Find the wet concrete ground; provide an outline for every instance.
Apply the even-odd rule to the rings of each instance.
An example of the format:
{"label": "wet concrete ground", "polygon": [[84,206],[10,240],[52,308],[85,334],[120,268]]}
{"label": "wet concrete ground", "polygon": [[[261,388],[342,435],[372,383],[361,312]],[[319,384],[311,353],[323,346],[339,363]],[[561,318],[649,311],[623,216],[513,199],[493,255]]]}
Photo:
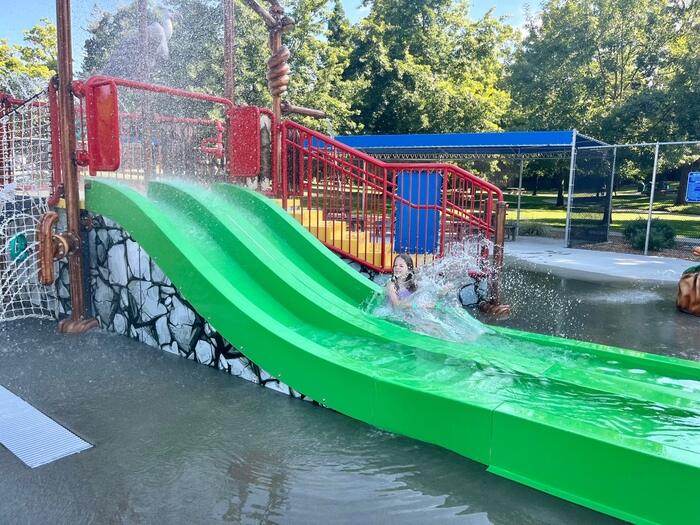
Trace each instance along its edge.
{"label": "wet concrete ground", "polygon": [[0,523],[378,523],[555,524],[609,524],[616,520],[484,472],[484,466],[439,448],[385,432],[307,402],[296,400],[122,337],[98,331],[81,335],[56,336],[54,323],[29,321],[0,324],[0,383],[95,446],[89,450],[32,470],[0,446]]}

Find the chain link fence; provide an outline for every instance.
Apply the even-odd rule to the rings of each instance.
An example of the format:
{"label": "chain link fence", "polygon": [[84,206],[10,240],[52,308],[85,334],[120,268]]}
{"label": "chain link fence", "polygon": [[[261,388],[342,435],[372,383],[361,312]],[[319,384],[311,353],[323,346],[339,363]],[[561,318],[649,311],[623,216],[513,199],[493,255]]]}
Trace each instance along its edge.
{"label": "chain link fence", "polygon": [[600,250],[691,258],[692,247],[700,244],[700,154],[700,141],[632,144],[579,148],[573,160],[571,191],[567,198],[568,228],[568,246]]}

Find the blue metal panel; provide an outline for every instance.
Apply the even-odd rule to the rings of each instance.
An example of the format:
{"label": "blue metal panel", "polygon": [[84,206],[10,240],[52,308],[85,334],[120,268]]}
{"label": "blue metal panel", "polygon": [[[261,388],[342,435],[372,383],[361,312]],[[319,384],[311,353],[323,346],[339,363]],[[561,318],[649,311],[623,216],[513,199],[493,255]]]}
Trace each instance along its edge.
{"label": "blue metal panel", "polygon": [[690,172],[688,176],[688,181],[686,193],[686,202],[700,202],[700,172]]}
{"label": "blue metal panel", "polygon": [[[439,233],[440,213],[437,209],[418,209],[403,203],[397,203],[395,213],[395,226],[394,251],[401,253],[435,253],[437,249]],[[397,195],[415,205],[441,205],[442,174],[436,172],[423,170],[400,171],[397,175]]]}

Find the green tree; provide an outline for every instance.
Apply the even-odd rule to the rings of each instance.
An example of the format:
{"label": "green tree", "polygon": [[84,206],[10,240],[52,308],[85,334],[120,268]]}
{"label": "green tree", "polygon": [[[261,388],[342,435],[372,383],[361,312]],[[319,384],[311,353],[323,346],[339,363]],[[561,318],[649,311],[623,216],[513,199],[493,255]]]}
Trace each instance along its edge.
{"label": "green tree", "polygon": [[350,63],[344,78],[365,81],[353,106],[359,111],[360,122],[369,131],[376,133],[399,133],[498,130],[510,104],[510,96],[501,84],[505,61],[512,45],[512,29],[489,13],[475,23],[469,20],[467,2],[445,0],[376,0],[365,4],[371,5],[370,15],[361,21],[353,31],[354,48],[350,56]]}
{"label": "green tree", "polygon": [[674,38],[674,11],[665,3],[652,0],[550,0],[545,3],[540,16],[529,20],[527,27],[528,34],[511,68],[511,89],[519,119],[514,121],[524,127],[533,126],[554,129],[567,129],[576,128],[609,140],[617,139],[616,133],[624,133],[622,129],[614,130],[602,126],[606,115],[639,93],[642,88],[653,84],[658,77],[660,69],[668,62],[669,44]]}
{"label": "green tree", "polygon": [[[576,129],[610,142],[619,143],[664,140],[680,140],[697,135],[697,60],[698,2],[635,0],[548,0],[540,13],[528,21],[527,35],[510,68],[509,84],[514,103],[510,127],[530,129]],[[645,177],[650,171],[653,158],[648,154],[631,163],[623,163],[619,168],[622,176]],[[670,153],[662,158],[661,171],[682,161],[683,154]]]}
{"label": "green tree", "polygon": [[350,56],[350,24],[344,14],[340,2],[336,2],[332,10],[327,9],[327,0],[299,0],[287,3],[290,7],[289,12],[296,23],[295,29],[286,35],[284,40],[292,53],[290,63],[292,70],[288,99],[295,104],[324,110],[328,116],[327,122],[320,122],[309,119],[298,119],[308,125],[329,133],[353,133],[361,129],[356,120],[357,110],[353,108],[353,104],[358,95],[359,90],[366,85],[364,79],[344,79],[343,75],[349,64]]}
{"label": "green tree", "polygon": [[[36,84],[37,88],[57,72],[57,64],[56,27],[49,20],[44,18],[35,26],[23,32],[24,44],[18,45],[10,45],[6,39],[0,39],[0,91],[13,91],[18,89],[17,78],[21,77],[33,85]],[[24,97],[32,93],[22,93]]]}
{"label": "green tree", "polygon": [[[350,102],[354,96],[356,82],[342,80],[342,74],[348,62],[348,51],[332,39],[329,18],[334,13],[327,9],[325,0],[296,0],[287,3],[287,12],[297,23],[295,29],[284,36],[284,42],[292,52],[290,63],[292,70],[288,99],[295,104],[321,109],[328,112],[331,128],[344,132],[355,128]],[[180,15],[169,43],[170,55],[168,59],[156,63],[151,72],[151,81],[181,88],[221,95],[224,87],[223,54],[223,10],[220,2],[204,2],[200,0],[170,0],[162,5]],[[266,29],[261,19],[239,0],[236,5],[236,98],[238,103],[265,106],[269,105],[270,99],[265,80],[266,62],[270,54]],[[92,34],[86,43],[86,51],[82,69],[84,75],[102,71],[113,53],[125,41],[136,42],[134,35],[138,28],[136,4],[132,3],[112,13],[98,13],[89,30]],[[158,19],[159,6],[150,5],[149,21]],[[305,123],[325,128],[325,124],[309,120]]]}

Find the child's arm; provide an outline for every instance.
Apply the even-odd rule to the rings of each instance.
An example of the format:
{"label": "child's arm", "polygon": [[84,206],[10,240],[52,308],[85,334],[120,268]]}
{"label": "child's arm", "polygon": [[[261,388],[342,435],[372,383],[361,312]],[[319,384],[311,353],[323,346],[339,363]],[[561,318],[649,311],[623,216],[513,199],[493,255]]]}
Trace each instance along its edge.
{"label": "child's arm", "polygon": [[398,293],[394,284],[392,281],[388,281],[386,287],[387,288],[386,292],[390,302],[393,307],[399,309],[410,309],[413,305],[408,301],[399,299]]}
{"label": "child's arm", "polygon": [[386,283],[386,290],[387,296],[392,306],[399,306],[400,302],[394,283],[391,280]]}

